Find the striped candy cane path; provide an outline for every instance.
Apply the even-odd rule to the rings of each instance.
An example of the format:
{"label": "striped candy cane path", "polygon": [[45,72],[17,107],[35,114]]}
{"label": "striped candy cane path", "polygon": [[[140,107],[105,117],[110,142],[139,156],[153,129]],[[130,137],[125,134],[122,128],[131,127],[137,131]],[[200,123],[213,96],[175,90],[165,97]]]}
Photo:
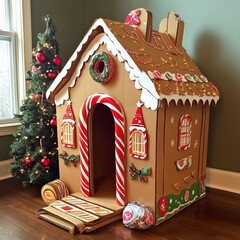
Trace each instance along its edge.
{"label": "striped candy cane path", "polygon": [[100,103],[105,105],[110,109],[114,119],[115,129],[115,155],[116,177],[116,202],[120,205],[124,205],[125,201],[125,193],[124,170],[124,116],[123,111],[120,105],[117,101],[107,94],[93,94],[86,99],[82,106],[80,110],[79,119],[79,139],[80,151],[81,163],[80,167],[81,171],[81,189],[82,193],[86,196],[90,196],[89,171],[89,165],[88,130],[87,121],[89,112],[92,107],[96,104]]}

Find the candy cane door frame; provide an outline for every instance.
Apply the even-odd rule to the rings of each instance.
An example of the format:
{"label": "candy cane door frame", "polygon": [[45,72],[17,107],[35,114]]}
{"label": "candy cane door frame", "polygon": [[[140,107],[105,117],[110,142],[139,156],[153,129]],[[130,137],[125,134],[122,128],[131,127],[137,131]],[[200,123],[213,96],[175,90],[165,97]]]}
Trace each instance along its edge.
{"label": "candy cane door frame", "polygon": [[90,179],[89,148],[89,125],[88,118],[91,111],[92,107],[99,103],[103,104],[108,107],[111,111],[114,120],[115,134],[115,158],[116,180],[116,202],[120,205],[125,205],[125,199],[124,162],[125,143],[124,136],[124,114],[122,108],[118,102],[113,98],[107,94],[93,94],[86,99],[82,106],[80,110],[79,119],[79,139],[80,151],[81,165],[80,163],[81,179],[80,184],[82,193],[86,196],[91,196],[92,194],[90,186]]}

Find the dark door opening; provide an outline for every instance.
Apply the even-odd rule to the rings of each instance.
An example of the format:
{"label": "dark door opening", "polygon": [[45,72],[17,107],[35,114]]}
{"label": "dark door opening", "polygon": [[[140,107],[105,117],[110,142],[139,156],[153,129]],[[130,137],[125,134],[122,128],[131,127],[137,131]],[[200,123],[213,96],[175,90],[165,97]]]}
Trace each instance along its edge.
{"label": "dark door opening", "polygon": [[95,105],[91,108],[88,120],[89,132],[89,137],[88,135],[89,143],[89,157],[90,185],[90,189],[91,195],[115,196],[116,187],[115,186],[115,147],[115,132],[114,119],[111,111],[108,107],[100,103]]}

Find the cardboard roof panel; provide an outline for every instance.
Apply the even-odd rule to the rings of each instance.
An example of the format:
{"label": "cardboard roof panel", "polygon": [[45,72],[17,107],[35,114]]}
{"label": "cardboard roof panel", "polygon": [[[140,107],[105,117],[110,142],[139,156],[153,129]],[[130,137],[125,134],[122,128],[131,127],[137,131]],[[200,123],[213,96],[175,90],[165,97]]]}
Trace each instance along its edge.
{"label": "cardboard roof panel", "polygon": [[[173,99],[176,103],[180,100],[184,102],[189,99],[190,103],[194,101],[210,102],[217,102],[219,98],[219,93],[217,87],[213,83],[209,82],[189,56],[184,48],[179,43],[176,39],[175,45],[173,39],[167,32],[162,32],[152,31],[152,37],[147,40],[138,26],[132,26],[127,24],[105,19],[97,19],[94,23],[62,71],[57,77],[55,81],[48,91],[47,97],[52,100],[61,87],[66,84],[68,78],[73,72],[77,72],[75,79],[81,75],[81,69],[74,70],[78,60],[83,55],[86,48],[98,35],[103,33],[105,36],[105,40],[102,40],[102,44],[106,44],[108,49],[113,55],[117,56],[119,61],[124,61],[126,70],[130,74],[129,78],[136,81],[135,87],[142,90],[141,100],[144,102],[145,106],[154,110],[161,105],[158,101],[165,99],[168,103]],[[71,83],[71,88],[75,85]],[[89,59],[89,55],[85,62]],[[171,18],[174,15],[170,14]]]}

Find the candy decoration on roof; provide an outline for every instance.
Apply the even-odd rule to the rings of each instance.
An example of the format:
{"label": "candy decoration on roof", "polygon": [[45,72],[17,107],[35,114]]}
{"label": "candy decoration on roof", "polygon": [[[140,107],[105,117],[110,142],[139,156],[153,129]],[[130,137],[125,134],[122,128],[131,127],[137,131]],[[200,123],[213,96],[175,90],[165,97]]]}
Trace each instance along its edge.
{"label": "candy decoration on roof", "polygon": [[142,114],[141,106],[144,105],[140,102],[138,102],[137,105],[137,109],[130,128],[129,145],[130,156],[134,158],[141,159],[146,159],[147,157],[147,130],[146,130]]}
{"label": "candy decoration on roof", "polygon": [[133,13],[129,13],[126,18],[125,23],[131,25],[139,25],[141,22],[139,18],[139,16],[141,13],[141,11],[139,10],[137,10]]}
{"label": "candy decoration on roof", "polygon": [[64,115],[62,120],[61,131],[61,143],[62,143],[64,147],[75,148],[76,143],[75,136],[76,127],[75,126],[75,118],[72,110],[71,103],[70,101],[69,101]]}

